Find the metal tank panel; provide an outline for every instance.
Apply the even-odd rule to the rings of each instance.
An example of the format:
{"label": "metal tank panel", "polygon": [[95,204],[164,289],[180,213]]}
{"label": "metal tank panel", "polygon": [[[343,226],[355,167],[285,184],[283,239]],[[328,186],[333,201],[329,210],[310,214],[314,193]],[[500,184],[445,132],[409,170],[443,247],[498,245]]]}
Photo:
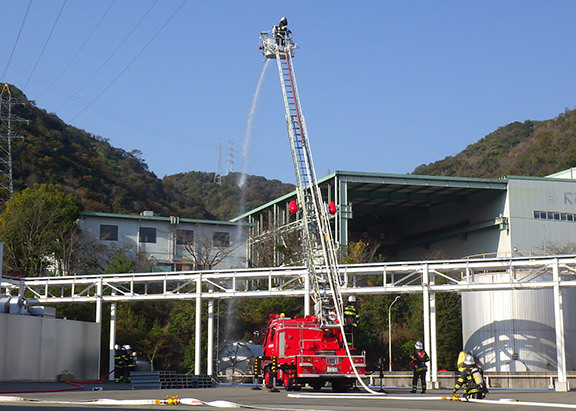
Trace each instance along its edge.
{"label": "metal tank panel", "polygon": [[[464,349],[468,352],[472,352],[486,371],[555,371],[557,363],[554,317],[554,302],[552,289],[546,289],[466,292],[462,294],[462,313]],[[571,288],[563,288],[564,317],[567,357],[567,369],[571,370],[576,367],[574,351],[576,330],[574,316],[571,315],[576,307],[575,290]],[[506,281],[508,274],[492,274],[480,275],[476,274],[474,282],[488,283]],[[542,281],[552,281],[551,274],[543,273],[537,278]]]}

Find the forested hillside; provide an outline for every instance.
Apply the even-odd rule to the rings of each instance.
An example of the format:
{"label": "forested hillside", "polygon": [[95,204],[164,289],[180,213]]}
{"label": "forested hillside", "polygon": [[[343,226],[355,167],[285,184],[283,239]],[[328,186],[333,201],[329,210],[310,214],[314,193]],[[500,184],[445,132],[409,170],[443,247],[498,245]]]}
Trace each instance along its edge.
{"label": "forested hillside", "polygon": [[293,186],[275,180],[269,181],[262,177],[246,176],[245,190],[241,191],[237,185],[238,174],[223,176],[221,185],[214,183],[214,173],[192,172],[159,178],[149,169],[140,152],[136,150],[129,152],[111,145],[107,139],[65,124],[58,116],[35,106],[15,86],[10,86],[14,98],[24,104],[13,104],[11,113],[25,121],[12,121],[12,131],[23,137],[12,139],[14,190],[19,191],[36,183],[58,183],[66,191],[79,197],[86,211],[92,211],[136,214],[148,209],[160,215],[176,215],[184,217],[203,219],[228,219],[239,214],[239,203],[249,208],[258,206],[293,190]]}
{"label": "forested hillside", "polygon": [[[13,95],[25,103],[13,105],[13,114],[28,121],[13,122],[12,130],[23,137],[13,139],[14,187],[21,201],[38,199],[40,191],[22,195],[22,191],[39,183],[57,183],[67,193],[80,199],[84,210],[135,214],[147,209],[164,216],[174,215],[191,218],[228,220],[294,190],[292,185],[255,176],[246,176],[246,181],[240,190],[240,173],[231,173],[216,183],[214,173],[194,171],[158,178],[148,167],[138,151],[127,152],[111,145],[107,139],[68,125],[55,115],[38,108],[13,86]],[[576,165],[576,111],[567,111],[553,120],[516,122],[496,130],[456,155],[415,169],[414,174],[497,178],[506,175],[544,176]],[[159,369],[190,370],[194,362],[195,351],[193,333],[194,305],[185,300],[176,302],[160,302],[120,303],[118,309],[117,338],[123,343],[129,343]],[[289,316],[302,315],[301,301],[294,299],[264,299],[244,301],[228,300],[218,305],[216,315],[222,323],[223,338],[232,340],[252,338],[252,332],[264,326],[268,313],[283,312]],[[358,347],[367,351],[369,367],[374,368],[382,354],[387,352],[387,325],[389,308],[395,295],[361,296]],[[395,334],[391,355],[395,367],[405,367],[406,359],[416,340],[422,338],[422,301],[420,295],[402,295],[391,318]],[[437,310],[439,329],[443,330],[437,339],[439,366],[450,369],[462,345],[461,336],[460,297],[456,294],[438,295]],[[93,321],[94,307],[64,304],[58,308],[59,316]],[[106,273],[132,272],[138,269],[136,263],[119,252],[108,263]],[[9,205],[0,216],[3,236],[20,234],[20,214],[9,220]],[[56,187],[35,187],[46,192],[49,199],[72,200],[65,196],[53,196]],[[60,249],[52,247],[49,252],[29,252],[31,261],[39,254],[59,255]],[[103,360],[108,350],[107,342],[103,341]],[[369,262],[359,259],[346,261],[350,263]],[[202,347],[202,358],[206,358],[206,347]],[[43,220],[40,231],[47,231]],[[355,246],[370,247],[361,242]]]}
{"label": "forested hillside", "polygon": [[249,176],[243,188],[240,188],[240,180],[242,176],[240,173],[231,173],[222,177],[220,184],[214,183],[214,173],[193,172],[183,173],[167,176],[163,180],[164,185],[171,192],[176,192],[188,198],[203,199],[203,205],[208,212],[222,220],[227,220],[295,190],[293,185],[283,183],[278,180],[268,180],[263,177]]}
{"label": "forested hillside", "polygon": [[[37,183],[58,183],[68,192],[81,198],[85,210],[120,213],[138,213],[145,210],[151,210],[160,215],[173,215],[203,219],[228,219],[261,205],[293,190],[293,185],[256,176],[248,176],[243,191],[239,187],[239,172],[222,177],[221,184],[214,183],[214,173],[192,171],[159,178],[149,168],[138,150],[129,152],[111,145],[107,139],[65,124],[57,115],[37,107],[14,86],[10,86],[14,98],[25,104],[14,104],[12,110],[13,114],[27,121],[12,122],[12,130],[23,138],[13,138],[12,147],[14,186],[16,192]],[[414,174],[449,176],[497,178],[506,175],[544,176],[576,165],[576,110],[566,111],[552,120],[516,122],[502,127],[457,154],[415,169]]]}
{"label": "forested hillside", "polygon": [[430,164],[417,167],[413,173],[419,174],[446,176],[499,178],[506,175],[543,176],[576,166],[576,109],[562,113],[553,120],[516,122],[500,128],[477,142],[468,146],[465,150],[454,156],[450,156]]}

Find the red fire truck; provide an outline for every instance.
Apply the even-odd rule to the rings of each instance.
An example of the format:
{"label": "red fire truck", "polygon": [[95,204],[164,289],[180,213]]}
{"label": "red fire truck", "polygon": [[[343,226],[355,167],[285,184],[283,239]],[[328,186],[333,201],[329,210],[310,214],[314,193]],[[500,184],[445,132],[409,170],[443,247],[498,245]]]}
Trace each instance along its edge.
{"label": "red fire truck", "polygon": [[270,389],[278,385],[283,385],[287,391],[298,390],[306,384],[319,391],[328,381],[335,392],[344,392],[349,390],[352,386],[356,377],[351,361],[360,377],[365,375],[365,357],[363,353],[356,354],[354,349],[350,349],[352,356],[348,356],[344,345],[340,326],[336,324],[328,324],[322,325],[318,317],[314,315],[310,315],[303,318],[290,318],[272,313],[263,344],[263,355],[261,359],[260,367],[265,386]]}
{"label": "red fire truck", "polygon": [[[303,261],[307,269],[309,292],[304,301],[305,318],[288,318],[278,314],[271,314],[263,345],[263,354],[255,368],[256,374],[262,377],[267,388],[283,385],[288,390],[299,390],[305,383],[318,390],[329,382],[335,392],[345,392],[352,386],[355,379],[365,374],[365,357],[347,344],[352,341],[343,334],[343,303],[340,288],[341,281],[338,266],[338,259],[332,234],[329,214],[337,213],[337,205],[331,202],[327,208],[322,193],[317,183],[305,122],[302,114],[292,59],[293,52],[298,47],[292,40],[289,31],[281,32],[262,32],[260,37],[262,54],[268,59],[276,60],[279,72],[286,114],[286,121],[297,182],[296,199],[289,204],[289,212],[298,216],[300,222]],[[314,315],[310,315],[310,299],[314,304]]]}

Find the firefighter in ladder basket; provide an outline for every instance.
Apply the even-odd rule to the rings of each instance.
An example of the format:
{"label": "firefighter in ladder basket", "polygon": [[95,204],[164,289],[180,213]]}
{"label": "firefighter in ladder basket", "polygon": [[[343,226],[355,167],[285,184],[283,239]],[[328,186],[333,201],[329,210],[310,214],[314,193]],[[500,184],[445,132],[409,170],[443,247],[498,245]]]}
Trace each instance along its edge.
{"label": "firefighter in ladder basket", "polygon": [[273,26],[273,34],[275,35],[276,39],[276,43],[280,46],[284,46],[285,44],[285,40],[290,38],[291,36],[291,32],[287,27],[287,21],[286,17],[282,17],[278,25]]}

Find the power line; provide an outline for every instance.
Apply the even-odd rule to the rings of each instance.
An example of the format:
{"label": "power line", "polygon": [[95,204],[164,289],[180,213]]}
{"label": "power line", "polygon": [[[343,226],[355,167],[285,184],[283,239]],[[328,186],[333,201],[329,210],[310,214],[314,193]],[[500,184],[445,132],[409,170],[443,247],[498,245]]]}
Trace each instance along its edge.
{"label": "power line", "polygon": [[[56,110],[58,110],[67,103],[74,97],[105,67],[116,54],[124,44],[132,35],[134,32],[140,25],[158,2],[160,0],[156,0],[148,9],[144,15],[140,19],[136,24],[124,38],[112,53],[88,79],[83,83],[81,87],[74,92],[72,96],[59,106]],[[75,118],[85,111],[86,106],[81,112],[74,117]]]}
{"label": "power line", "polygon": [[72,120],[76,119],[79,116],[101,96],[105,92],[112,86],[137,59],[167,25],[183,6],[186,2],[186,0],[183,0],[180,5],[169,17],[165,22],[159,29],[152,37],[141,49],[116,77],[105,87],[101,91],[96,97],[89,102],[87,106],[71,119]]}
{"label": "power line", "polygon": [[110,10],[114,4],[116,0],[112,0],[107,8],[83,43],[80,47],[75,54],[61,71],[48,86],[47,88],[35,97],[38,98],[46,91],[50,88],[53,88],[55,84],[60,78],[63,75],[76,59],[80,53],[84,49],[99,27],[104,20]]}
{"label": "power line", "polygon": [[23,28],[27,19],[28,14],[31,7],[32,1],[33,0],[29,0],[28,6],[27,6],[25,14],[21,24],[20,27],[16,40],[14,44],[6,65],[5,69],[2,75],[3,80],[6,76],[7,71],[14,53],[17,45],[19,41]]}
{"label": "power line", "polygon": [[55,28],[59,20],[63,10],[67,2],[67,0],[65,0],[63,3],[61,8],[48,36],[46,40],[39,56],[31,72],[29,77],[24,86],[25,90],[34,72],[42,57],[49,42],[51,38]]}

